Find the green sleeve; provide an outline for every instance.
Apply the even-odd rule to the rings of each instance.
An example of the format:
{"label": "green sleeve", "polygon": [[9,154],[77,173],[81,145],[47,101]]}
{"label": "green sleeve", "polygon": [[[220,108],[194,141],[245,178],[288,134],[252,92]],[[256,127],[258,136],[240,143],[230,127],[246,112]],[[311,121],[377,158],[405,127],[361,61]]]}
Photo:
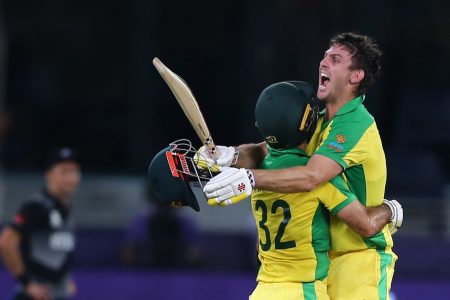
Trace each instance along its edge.
{"label": "green sleeve", "polygon": [[330,158],[338,163],[344,170],[349,167],[355,164],[359,164],[359,162],[353,160],[362,160],[366,155],[369,150],[365,147],[357,147],[367,130],[374,121],[370,116],[362,114],[347,114],[349,115],[336,116],[329,125],[330,127],[327,137],[320,145],[314,154],[319,154]]}

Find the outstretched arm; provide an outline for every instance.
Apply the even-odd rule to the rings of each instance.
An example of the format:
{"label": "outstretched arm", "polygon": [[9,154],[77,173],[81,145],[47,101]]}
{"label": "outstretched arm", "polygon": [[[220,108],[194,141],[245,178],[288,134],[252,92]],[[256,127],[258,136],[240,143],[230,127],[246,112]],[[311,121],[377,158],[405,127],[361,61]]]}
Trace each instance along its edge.
{"label": "outstretched arm", "polygon": [[311,191],[316,187],[332,179],[342,172],[342,167],[335,161],[325,156],[315,154],[310,159],[307,165],[276,170],[271,170],[251,169],[255,180],[255,187],[277,192],[286,193]]}
{"label": "outstretched arm", "polygon": [[[206,184],[203,190],[209,200],[209,205],[227,205],[236,203],[244,199],[250,195],[253,188],[259,188],[282,193],[305,192],[309,191],[335,177],[342,172],[341,166],[333,160],[321,155],[314,155],[309,161],[307,166],[301,166],[275,170],[269,170],[237,168],[229,168],[216,176]],[[252,145],[249,151],[244,154],[244,158],[253,151],[259,151]],[[221,203],[226,199],[226,203]]]}

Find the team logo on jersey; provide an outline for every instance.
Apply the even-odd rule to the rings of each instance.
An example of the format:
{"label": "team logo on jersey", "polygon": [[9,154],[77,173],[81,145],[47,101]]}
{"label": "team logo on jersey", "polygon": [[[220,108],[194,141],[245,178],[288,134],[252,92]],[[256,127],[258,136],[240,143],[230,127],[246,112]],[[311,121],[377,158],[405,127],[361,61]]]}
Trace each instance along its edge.
{"label": "team logo on jersey", "polygon": [[278,141],[276,137],[274,136],[267,136],[266,138],[266,142],[270,144],[277,143],[278,143]]}
{"label": "team logo on jersey", "polygon": [[60,213],[56,210],[52,210],[50,213],[49,217],[50,225],[53,228],[59,228],[63,225],[63,221]]}
{"label": "team logo on jersey", "polygon": [[246,188],[245,184],[243,183],[239,183],[237,188],[239,192],[243,192]]}
{"label": "team logo on jersey", "polygon": [[338,134],[336,137],[336,141],[341,144],[345,142],[346,141],[346,137],[342,134]]}
{"label": "team logo on jersey", "polygon": [[68,232],[56,232],[49,236],[49,245],[51,249],[58,251],[68,252],[73,250],[75,246],[75,238],[72,233]]}
{"label": "team logo on jersey", "polygon": [[342,152],[344,149],[343,145],[342,145],[335,141],[333,141],[329,143],[328,142],[327,147],[336,151],[337,152]]}

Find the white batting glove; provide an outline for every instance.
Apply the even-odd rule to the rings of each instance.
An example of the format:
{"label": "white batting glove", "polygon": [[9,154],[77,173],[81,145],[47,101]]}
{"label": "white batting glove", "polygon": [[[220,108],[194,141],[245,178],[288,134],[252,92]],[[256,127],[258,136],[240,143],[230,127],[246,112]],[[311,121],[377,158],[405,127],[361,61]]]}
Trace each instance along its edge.
{"label": "white batting glove", "polygon": [[197,152],[194,156],[194,160],[199,167],[205,169],[209,168],[212,172],[216,172],[220,171],[224,167],[229,167],[236,164],[239,153],[234,147],[230,146],[216,146],[216,148],[220,154],[219,158],[216,160],[212,157],[208,149],[203,145]]}
{"label": "white batting glove", "polygon": [[389,224],[388,222],[388,227],[391,234],[392,235],[396,233],[401,226],[402,225],[403,217],[403,209],[400,203],[396,200],[390,200],[384,199],[383,202],[385,204],[390,208],[391,212],[392,215]]}
{"label": "white batting glove", "polygon": [[227,205],[234,204],[245,199],[250,196],[255,183],[253,175],[250,170],[242,168],[239,169],[230,167],[231,168],[224,168],[222,172],[213,178],[204,186],[203,191],[208,199],[208,204],[213,206],[218,205],[222,206]]}

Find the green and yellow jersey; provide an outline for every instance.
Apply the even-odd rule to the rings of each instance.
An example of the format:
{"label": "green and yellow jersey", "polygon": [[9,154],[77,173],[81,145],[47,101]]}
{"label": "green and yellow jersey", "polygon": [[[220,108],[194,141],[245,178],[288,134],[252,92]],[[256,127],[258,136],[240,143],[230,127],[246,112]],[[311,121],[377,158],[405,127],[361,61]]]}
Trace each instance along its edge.
{"label": "green and yellow jersey", "polygon": [[[328,121],[320,118],[316,131],[309,145],[307,150],[310,155],[317,154],[331,158],[341,165],[348,185],[362,204],[368,207],[380,205],[384,196],[387,172],[385,156],[379,133],[374,119],[362,104],[364,95],[351,100],[338,111],[333,119]],[[392,247],[393,243],[391,236],[386,226],[383,231],[369,238],[363,238],[350,229],[347,225],[335,217],[331,217],[332,251],[343,252],[375,248],[381,250]]]}
{"label": "green and yellow jersey", "polygon": [[[327,277],[329,265],[328,250],[330,249],[329,218],[328,209],[334,215],[356,198],[348,189],[343,177],[339,176],[310,192],[284,194],[258,189],[253,190],[251,199],[253,213],[258,230],[259,244],[259,257],[261,265],[257,278],[258,282],[310,282]],[[269,148],[269,155],[265,158],[260,167],[262,169],[279,169],[307,164],[309,158],[303,150],[299,149],[277,150]]]}

